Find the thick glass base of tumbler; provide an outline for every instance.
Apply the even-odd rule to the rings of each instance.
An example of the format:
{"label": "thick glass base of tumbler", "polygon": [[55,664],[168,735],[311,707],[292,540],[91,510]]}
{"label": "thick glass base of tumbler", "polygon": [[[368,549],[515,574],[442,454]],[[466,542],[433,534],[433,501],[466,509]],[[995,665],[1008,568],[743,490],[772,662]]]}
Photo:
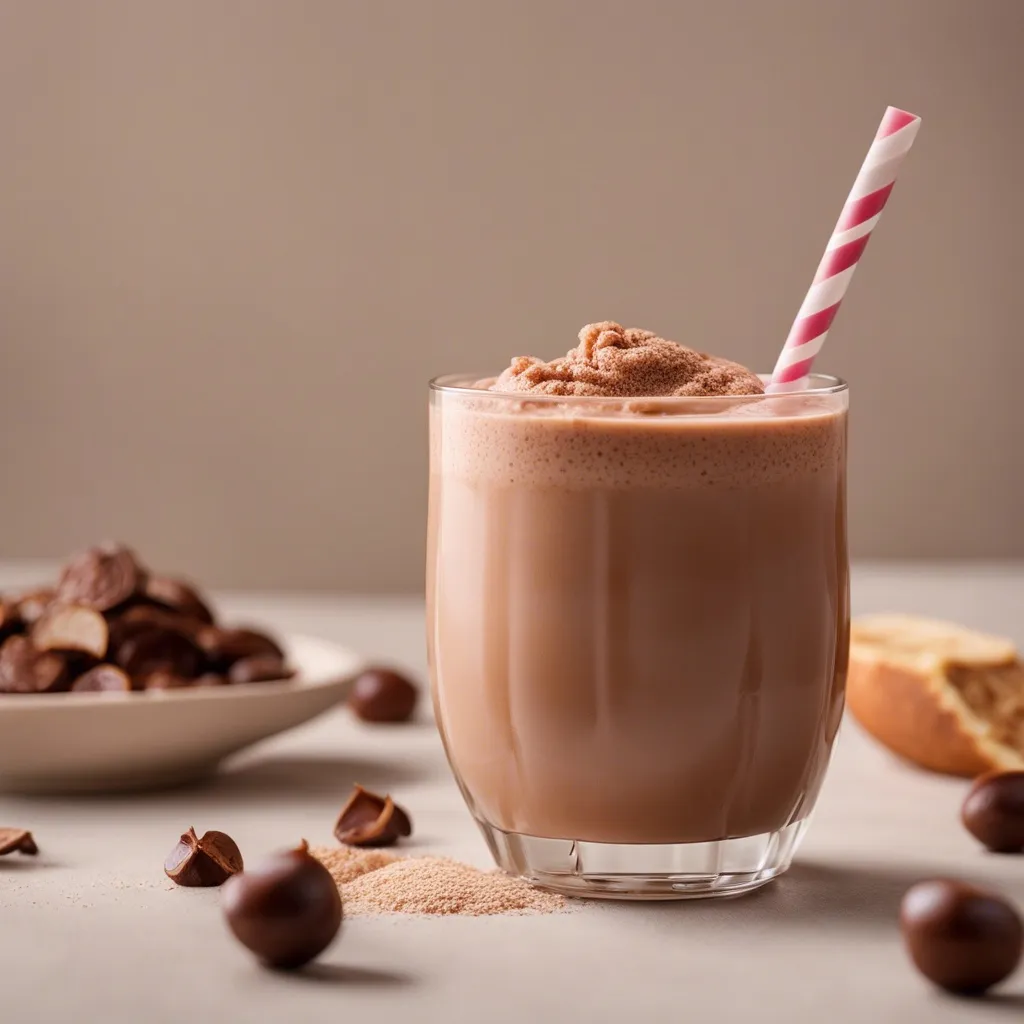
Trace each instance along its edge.
{"label": "thick glass base of tumbler", "polygon": [[668,844],[615,844],[536,837],[519,833],[505,832],[483,822],[479,823],[498,866],[538,887],[568,896],[625,900],[671,900],[735,896],[757,889],[787,871],[804,830],[806,819],[770,833],[711,842]]}

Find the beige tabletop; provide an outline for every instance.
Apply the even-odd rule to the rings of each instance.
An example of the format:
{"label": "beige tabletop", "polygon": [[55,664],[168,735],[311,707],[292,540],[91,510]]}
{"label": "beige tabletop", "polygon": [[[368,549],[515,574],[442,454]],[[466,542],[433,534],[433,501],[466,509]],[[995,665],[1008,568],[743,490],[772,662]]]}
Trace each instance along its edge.
{"label": "beige tabletop", "polygon": [[[175,889],[162,875],[162,860],[185,827],[226,830],[237,839],[248,861],[302,838],[326,843],[340,801],[353,781],[390,791],[411,810],[418,827],[413,848],[487,864],[487,854],[450,778],[428,713],[413,726],[369,728],[338,711],[241,755],[209,784],[190,790],[131,797],[56,799],[0,797],[0,824],[31,828],[44,853],[37,861],[8,857],[0,861],[0,1020],[18,1024],[79,1022],[118,1024],[293,1021],[299,1024],[338,1024],[355,1020],[430,1022],[718,1022],[961,1022],[1024,1019],[1024,970],[995,998],[967,1003],[933,992],[906,964],[894,921],[900,895],[917,878],[947,873],[997,886],[1024,906],[1024,859],[983,854],[956,821],[963,782],[926,775],[896,763],[847,722],[808,837],[789,876],[758,893],[732,901],[642,905],[586,903],[562,915],[494,918],[358,918],[346,922],[342,936],[314,969],[292,976],[263,972],[225,932],[216,891]],[[943,615],[1024,640],[1024,566],[864,567],[854,575],[854,611],[898,609]],[[423,673],[423,609],[420,601],[227,595],[220,604],[229,616],[262,620],[278,629],[317,633]],[[0,571],[0,590],[15,578]]]}

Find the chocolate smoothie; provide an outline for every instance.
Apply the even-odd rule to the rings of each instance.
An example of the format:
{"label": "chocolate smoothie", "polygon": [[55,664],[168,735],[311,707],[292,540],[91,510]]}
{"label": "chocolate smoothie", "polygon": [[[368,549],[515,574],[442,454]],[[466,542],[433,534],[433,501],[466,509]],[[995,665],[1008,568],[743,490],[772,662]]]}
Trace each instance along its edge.
{"label": "chocolate smoothie", "polygon": [[709,357],[648,333],[605,322],[583,329],[578,348],[553,363],[520,357],[495,381],[435,390],[431,413],[428,633],[437,719],[454,770],[477,820],[500,832],[610,844],[702,843],[778,832],[808,815],[825,770],[842,710],[848,627],[845,494],[846,392],[840,387],[766,397],[759,377],[735,363]]}

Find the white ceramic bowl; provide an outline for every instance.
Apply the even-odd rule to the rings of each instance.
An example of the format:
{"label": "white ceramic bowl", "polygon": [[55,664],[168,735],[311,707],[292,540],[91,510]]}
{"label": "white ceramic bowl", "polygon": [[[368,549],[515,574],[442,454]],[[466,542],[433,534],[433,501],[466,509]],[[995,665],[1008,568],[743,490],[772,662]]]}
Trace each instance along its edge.
{"label": "white ceramic bowl", "polygon": [[0,791],[29,793],[122,791],[179,784],[196,780],[214,771],[221,759],[259,740],[301,724],[323,712],[347,697],[350,682],[362,661],[346,648],[313,637],[289,636],[283,642],[289,661],[299,672],[295,680],[125,694],[88,693],[41,695],[0,695]]}

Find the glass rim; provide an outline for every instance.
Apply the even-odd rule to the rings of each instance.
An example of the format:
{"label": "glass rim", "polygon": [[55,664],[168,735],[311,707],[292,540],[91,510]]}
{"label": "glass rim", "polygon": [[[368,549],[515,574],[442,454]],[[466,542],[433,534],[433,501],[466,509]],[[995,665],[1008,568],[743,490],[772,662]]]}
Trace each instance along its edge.
{"label": "glass rim", "polygon": [[[791,397],[823,397],[840,395],[850,390],[847,381],[835,375],[813,373],[809,375],[810,387],[797,391],[743,395],[654,396],[556,395],[517,391],[491,391],[472,386],[470,382],[493,379],[486,374],[455,373],[440,375],[431,379],[428,386],[431,393],[465,396],[485,396],[490,399],[556,404],[569,402],[594,406],[611,405],[620,406],[625,402],[637,402],[678,403],[690,406],[694,403],[734,403],[738,400],[753,401],[775,400]],[[771,374],[757,374],[766,385]]]}

